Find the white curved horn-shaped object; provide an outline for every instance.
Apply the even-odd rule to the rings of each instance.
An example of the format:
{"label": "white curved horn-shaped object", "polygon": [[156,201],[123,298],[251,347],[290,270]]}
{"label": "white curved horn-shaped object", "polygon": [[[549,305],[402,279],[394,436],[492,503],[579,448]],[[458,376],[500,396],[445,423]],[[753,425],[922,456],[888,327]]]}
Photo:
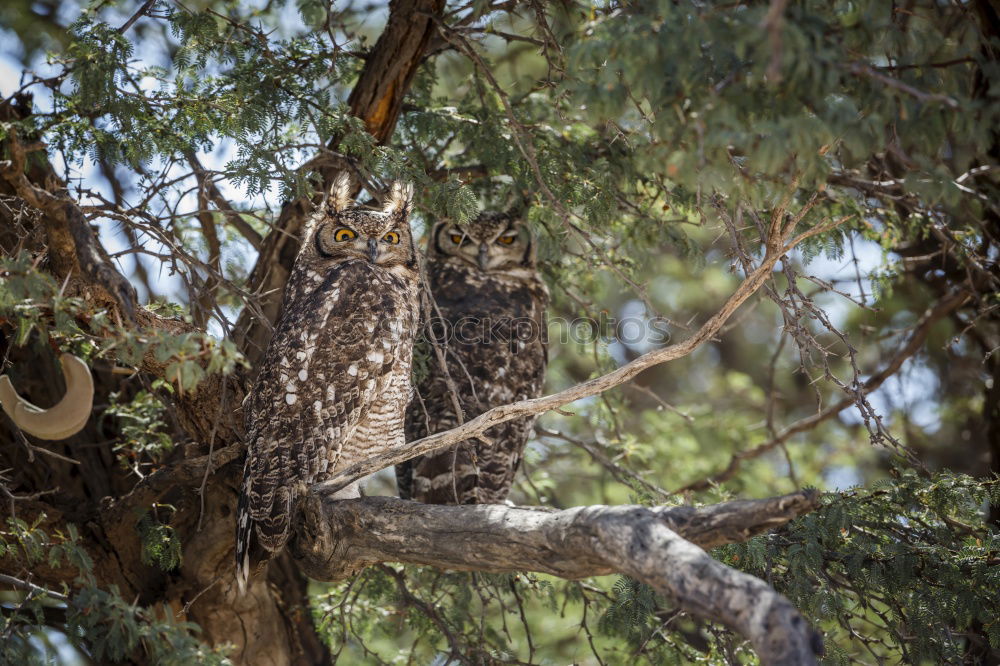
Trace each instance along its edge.
{"label": "white curved horn-shaped object", "polygon": [[3,410],[22,431],[44,440],[57,440],[64,439],[80,431],[89,419],[93,404],[94,388],[92,376],[88,365],[81,359],[65,352],[60,359],[66,386],[66,393],[58,403],[49,409],[44,409],[32,404],[18,395],[7,375],[0,376],[0,404]]}

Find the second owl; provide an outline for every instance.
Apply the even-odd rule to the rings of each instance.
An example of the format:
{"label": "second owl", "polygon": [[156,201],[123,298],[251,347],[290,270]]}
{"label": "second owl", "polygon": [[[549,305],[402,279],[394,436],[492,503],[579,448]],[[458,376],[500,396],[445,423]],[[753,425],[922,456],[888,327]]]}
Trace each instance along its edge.
{"label": "second owl", "polygon": [[[548,292],[537,271],[532,234],[514,215],[486,212],[464,226],[441,222],[434,226],[429,239],[427,273],[431,301],[429,325],[425,329],[447,359],[443,367],[435,353],[430,354],[426,376],[419,382],[406,416],[407,442],[457,426],[456,400],[467,420],[497,406],[541,395],[546,367],[545,320]],[[456,447],[408,461],[395,469],[400,497],[428,503],[447,504],[501,503],[507,498],[535,418],[514,419],[485,431],[492,444],[470,440],[459,443]],[[449,377],[455,392],[448,389]]]}

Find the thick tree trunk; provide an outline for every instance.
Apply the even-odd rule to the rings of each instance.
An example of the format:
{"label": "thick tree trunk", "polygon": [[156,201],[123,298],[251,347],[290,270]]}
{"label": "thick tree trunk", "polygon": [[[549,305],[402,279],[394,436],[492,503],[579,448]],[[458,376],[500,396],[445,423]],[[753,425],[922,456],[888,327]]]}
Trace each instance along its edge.
{"label": "thick tree trunk", "polygon": [[[56,461],[43,470],[27,448],[19,447],[17,430],[5,422],[0,441],[0,467],[14,467],[39,477],[18,486],[41,489],[58,486],[62,492],[47,502],[18,502],[17,509],[22,518],[48,517],[43,524],[51,533],[72,521],[83,528],[84,544],[96,563],[98,585],[118,584],[123,596],[143,603],[166,602],[181,619],[189,619],[202,626],[202,638],[213,644],[233,643],[235,663],[272,664],[324,664],[330,656],[312,627],[305,579],[286,554],[270,565],[267,581],[258,581],[244,598],[237,595],[232,579],[234,519],[241,455],[242,417],[245,377],[239,374],[228,378],[210,377],[195,391],[174,397],[172,415],[180,429],[193,441],[175,455],[175,464],[156,472],[130,490],[109,449],[47,443],[50,450],[69,457],[80,456],[86,468],[82,480],[73,464]],[[15,232],[0,236],[5,252],[25,248],[26,238],[47,255],[47,267],[58,280],[71,276],[68,288],[94,302],[110,305],[128,319],[135,313],[137,326],[176,333],[195,330],[184,322],[164,319],[134,307],[134,292],[108,259],[77,205],[63,193],[52,189],[60,182],[48,164],[34,159],[25,170],[25,154],[42,146],[11,138],[12,160],[1,164],[0,194],[16,195],[26,202],[22,218],[5,220],[4,229]],[[368,56],[367,63],[348,101],[352,112],[363,121],[379,143],[386,143],[393,133],[405,95],[435,33],[432,15],[441,16],[444,0],[393,1],[385,30]],[[298,247],[297,235],[313,204],[306,199],[286,203],[274,231],[263,241],[250,284],[262,295],[258,309],[247,308],[240,319],[241,343],[252,363],[266,345],[279,310],[281,294]],[[143,564],[136,520],[155,502],[168,502],[177,508],[171,520],[183,546],[183,566],[168,574]],[[0,561],[0,571],[54,585],[74,578],[76,571],[35,569],[27,573],[11,555]],[[23,117],[30,112],[30,100],[17,100],[0,108],[0,121]],[[98,388],[100,399],[118,388],[119,377],[108,373]],[[141,369],[162,378],[164,364],[149,354]],[[93,425],[71,441],[108,441]],[[327,183],[338,170],[326,164],[319,169]],[[62,393],[59,385],[39,387],[53,399]],[[42,366],[41,378],[60,377],[58,369]],[[215,474],[206,477],[206,461],[211,449]],[[50,404],[36,389],[30,396],[39,404]]]}

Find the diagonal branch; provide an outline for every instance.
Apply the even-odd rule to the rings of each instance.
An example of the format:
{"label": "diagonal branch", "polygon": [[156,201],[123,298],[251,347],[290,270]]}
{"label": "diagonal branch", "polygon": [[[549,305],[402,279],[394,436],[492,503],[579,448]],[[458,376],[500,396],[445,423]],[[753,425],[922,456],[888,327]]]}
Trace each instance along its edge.
{"label": "diagonal branch", "polygon": [[[754,458],[783,444],[797,434],[808,431],[853,405],[857,404],[857,397],[845,397],[839,401],[809,416],[796,421],[782,430],[771,440],[745,451],[734,453],[725,469],[705,478],[690,483],[674,491],[676,493],[704,490],[714,485],[731,479],[739,469],[743,461]],[[921,349],[933,325],[959,308],[970,298],[970,293],[962,289],[941,300],[928,310],[917,324],[905,345],[899,349],[887,365],[862,384],[860,390],[861,395],[866,395],[876,390],[902,367],[903,363]]]}
{"label": "diagonal branch", "polygon": [[405,562],[447,569],[498,572],[535,571],[570,579],[620,572],[642,581],[675,600],[682,609],[709,620],[719,621],[748,638],[765,664],[813,664],[820,639],[789,602],[761,580],[723,565],[700,548],[747,540],[750,536],[779,526],[818,507],[816,492],[802,492],[770,499],[729,502],[707,507],[584,506],[562,511],[494,505],[457,506],[427,505],[386,497],[336,501],[311,495],[305,503],[291,551],[305,575],[321,580],[341,580],[363,567],[382,562]]}
{"label": "diagonal branch", "polygon": [[459,442],[483,435],[487,429],[515,418],[536,415],[553,410],[580,399],[596,395],[629,381],[648,368],[684,357],[715,336],[737,309],[765,283],[778,261],[798,244],[808,238],[831,229],[848,220],[850,215],[818,225],[790,239],[793,229],[791,224],[782,232],[780,224],[773,225],[774,233],[765,240],[766,253],[758,267],[751,271],[718,312],[691,336],[682,342],[649,352],[611,372],[556,393],[538,398],[525,400],[494,408],[459,426],[394,448],[342,470],[315,488],[322,493],[334,492],[370,474],[420,455],[442,450]]}
{"label": "diagonal branch", "polygon": [[195,175],[200,187],[206,192],[207,196],[218,209],[222,212],[226,219],[256,250],[260,251],[263,240],[260,234],[248,223],[242,217],[223,196],[198,159],[196,154],[192,151],[186,151],[185,156]]}
{"label": "diagonal branch", "polygon": [[23,580],[4,574],[0,574],[0,584],[9,585],[16,588],[26,590],[34,595],[45,596],[58,601],[67,602],[69,597],[62,594],[34,584],[28,581]]}

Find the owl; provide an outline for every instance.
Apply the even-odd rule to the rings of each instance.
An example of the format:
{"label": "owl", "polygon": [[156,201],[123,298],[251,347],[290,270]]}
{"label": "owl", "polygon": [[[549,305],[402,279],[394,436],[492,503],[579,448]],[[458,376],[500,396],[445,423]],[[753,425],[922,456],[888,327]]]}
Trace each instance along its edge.
{"label": "owl", "polygon": [[[239,588],[245,590],[253,561],[258,569],[285,546],[295,507],[310,485],[324,481],[338,471],[404,441],[404,414],[411,395],[411,358],[418,319],[419,273],[417,256],[408,221],[413,187],[395,182],[382,211],[364,208],[352,203],[350,181],[343,173],[307,225],[284,295],[284,305],[252,389],[244,406],[248,449],[237,513],[236,557]],[[333,496],[340,499],[360,496],[357,482]]]}
{"label": "owl", "polygon": [[[549,293],[536,269],[534,238],[517,216],[486,211],[464,226],[442,221],[434,226],[429,238],[426,269],[430,319],[424,322],[426,336],[445,356],[444,368],[435,353],[429,353],[428,372],[421,380],[405,417],[408,442],[457,426],[456,401],[466,421],[496,406],[541,395],[546,367],[545,316]],[[490,443],[469,439],[450,449],[409,460],[395,468],[400,497],[428,503],[502,503],[508,495],[535,418],[527,417],[506,422],[484,432]],[[455,391],[448,390],[449,377]]]}

